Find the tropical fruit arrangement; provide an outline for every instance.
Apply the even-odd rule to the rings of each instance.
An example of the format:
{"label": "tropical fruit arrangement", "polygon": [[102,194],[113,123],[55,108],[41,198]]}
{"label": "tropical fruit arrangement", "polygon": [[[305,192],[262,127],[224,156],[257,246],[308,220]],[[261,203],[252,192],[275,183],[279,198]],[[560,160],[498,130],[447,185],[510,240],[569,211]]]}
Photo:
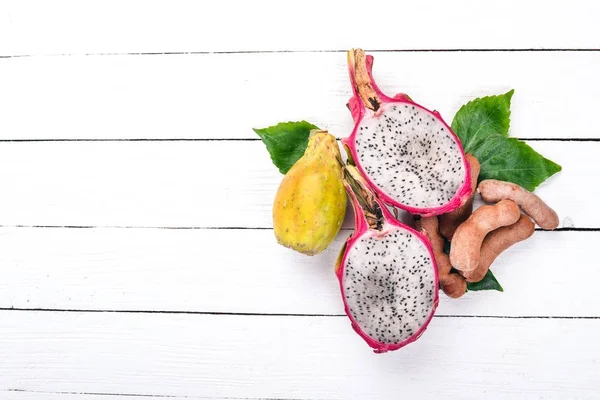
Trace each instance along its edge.
{"label": "tropical fruit arrangement", "polygon": [[[353,131],[340,141],[347,154],[345,162],[335,136],[305,121],[282,123],[256,131],[265,144],[275,165],[285,174],[273,202],[273,228],[278,243],[306,255],[317,255],[330,245],[341,229],[348,199],[354,210],[354,231],[344,244],[333,270],[338,278],[344,309],[354,329],[377,354],[398,349],[418,339],[427,327],[438,305],[438,289],[451,298],[458,298],[471,291],[503,289],[489,268],[497,257],[509,247],[532,236],[536,225],[545,230],[556,229],[560,223],[557,214],[533,192],[538,185],[561,170],[560,166],[539,154],[524,142],[508,136],[512,92],[475,99],[460,108],[449,126],[438,112],[425,108],[403,93],[390,97],[380,90],[373,77],[373,57],[358,49],[348,51],[348,67],[353,95],[347,104],[354,122]],[[474,209],[474,199],[477,194],[486,204]],[[407,216],[404,223],[399,220],[399,209]]]}

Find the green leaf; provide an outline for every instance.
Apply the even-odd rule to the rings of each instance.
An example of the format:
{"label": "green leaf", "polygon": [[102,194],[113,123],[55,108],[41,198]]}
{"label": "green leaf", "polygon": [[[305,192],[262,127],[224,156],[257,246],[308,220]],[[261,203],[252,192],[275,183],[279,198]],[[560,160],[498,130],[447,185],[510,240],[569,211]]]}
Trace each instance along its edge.
{"label": "green leaf", "polygon": [[454,117],[451,127],[461,140],[465,151],[471,153],[481,145],[491,134],[498,134],[507,137],[510,123],[510,108],[511,100],[514,90],[512,90],[502,95],[491,96],[475,99],[462,106]]}
{"label": "green leaf", "polygon": [[508,138],[508,132],[510,121],[510,103],[514,91],[512,90],[502,95],[485,97],[476,99],[463,106],[457,113],[452,123],[452,128],[461,140],[465,151],[474,155],[480,162],[481,170],[478,180],[493,179],[512,182],[532,191],[548,178],[561,170],[561,166],[542,156],[525,143],[515,138]]}
{"label": "green leaf", "polygon": [[497,135],[492,135],[478,148],[472,154],[479,160],[481,167],[481,171],[479,177],[479,181],[486,179],[494,179],[516,183],[530,191],[534,191],[536,187],[553,175],[561,170],[561,166],[546,158],[541,155],[534,150],[527,144],[515,138],[508,138]]}
{"label": "green leaf", "polygon": [[495,290],[503,292],[503,289],[493,274],[491,270],[488,271],[482,280],[478,282],[472,283],[467,283],[467,290],[470,291]]}
{"label": "green leaf", "polygon": [[282,174],[286,174],[289,169],[301,158],[305,151],[307,146],[310,132],[313,129],[319,129],[318,127],[305,121],[291,122],[280,123],[274,126],[260,129],[252,128],[261,138],[271,156],[272,161]]}

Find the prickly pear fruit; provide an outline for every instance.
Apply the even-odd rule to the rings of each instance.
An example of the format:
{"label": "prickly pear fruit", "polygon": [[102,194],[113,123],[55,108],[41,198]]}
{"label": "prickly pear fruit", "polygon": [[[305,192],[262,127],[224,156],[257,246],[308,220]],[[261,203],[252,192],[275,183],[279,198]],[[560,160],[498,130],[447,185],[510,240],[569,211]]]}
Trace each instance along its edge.
{"label": "prickly pear fruit", "polygon": [[273,207],[273,222],[275,235],[279,243],[284,246],[308,255],[314,255],[324,250],[331,242],[340,230],[346,211],[346,194],[342,179],[342,173],[341,158],[338,145],[334,137],[326,131],[315,130],[311,131],[307,148],[303,156],[292,166],[283,179],[276,195]]}

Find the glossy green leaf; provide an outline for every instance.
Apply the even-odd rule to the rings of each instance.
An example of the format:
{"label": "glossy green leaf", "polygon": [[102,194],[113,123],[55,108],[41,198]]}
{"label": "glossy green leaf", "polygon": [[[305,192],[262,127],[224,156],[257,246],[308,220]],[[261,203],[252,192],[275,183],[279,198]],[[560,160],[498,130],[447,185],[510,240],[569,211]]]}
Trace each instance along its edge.
{"label": "glossy green leaf", "polygon": [[319,129],[318,127],[305,121],[291,122],[280,123],[274,126],[260,129],[252,128],[260,137],[265,145],[270,155],[273,162],[282,174],[286,174],[289,169],[302,157],[307,147],[310,131],[313,129]]}
{"label": "glossy green leaf", "polygon": [[467,290],[470,291],[495,290],[503,292],[503,288],[502,287],[493,274],[491,270],[488,271],[482,280],[478,282],[472,283],[467,283]]}
{"label": "glossy green leaf", "polygon": [[502,95],[485,97],[476,99],[463,106],[457,113],[452,123],[452,128],[461,140],[465,151],[474,155],[480,161],[481,171],[478,180],[491,179],[513,182],[531,191],[547,179],[561,170],[561,166],[544,157],[524,142],[517,139],[508,137],[508,131],[510,124],[510,103],[514,91],[512,90]]}
{"label": "glossy green leaf", "polygon": [[511,100],[514,90],[512,90],[502,95],[490,96],[475,99],[462,106],[456,114],[453,120],[451,127],[461,140],[464,148],[466,152],[472,152],[488,139],[490,135],[500,135],[507,137],[510,124],[510,108]]}
{"label": "glossy green leaf", "polygon": [[472,153],[479,160],[481,167],[481,171],[479,177],[479,181],[486,179],[494,179],[516,183],[530,191],[534,191],[537,186],[553,175],[561,170],[561,166],[546,158],[534,150],[527,144],[515,138],[508,138],[497,135],[492,135]]}

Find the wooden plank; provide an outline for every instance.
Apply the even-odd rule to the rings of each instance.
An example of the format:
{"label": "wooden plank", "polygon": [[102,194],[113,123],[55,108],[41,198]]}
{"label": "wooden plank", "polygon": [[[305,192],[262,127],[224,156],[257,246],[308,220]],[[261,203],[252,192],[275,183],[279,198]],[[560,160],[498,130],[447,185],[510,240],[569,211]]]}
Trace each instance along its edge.
{"label": "wooden plank", "polygon": [[[0,198],[0,225],[54,225],[208,227],[272,227],[272,202],[281,179],[262,143],[254,142],[46,142],[0,143],[0,178],[3,194]],[[564,170],[539,188],[538,192],[559,214],[563,226],[586,227],[600,227],[600,216],[589,199],[600,198],[600,186],[591,184],[600,173],[597,154],[600,150],[600,142],[531,142],[538,151],[564,166]]]}
{"label": "wooden plank", "polygon": [[342,399],[353,398],[386,399],[400,392],[405,396],[434,399],[442,394],[463,399],[529,399],[534,394],[548,399],[577,398],[594,398],[600,388],[600,372],[593,366],[600,355],[600,345],[597,339],[598,320],[515,319],[435,318],[421,340],[395,353],[375,355],[353,331],[345,317],[294,317],[216,316],[3,312],[0,317],[0,390],[18,389],[55,392],[134,393],[142,395],[162,395],[228,398]]}
{"label": "wooden plank", "polygon": [[50,4],[28,1],[10,2],[4,6],[0,18],[1,36],[8,39],[1,42],[0,55],[118,52],[237,51],[276,50],[316,50],[343,49],[359,45],[373,49],[537,48],[599,48],[596,16],[600,13],[597,2],[576,0],[567,7],[560,3],[521,2],[516,0],[487,4],[465,0],[454,1],[386,2],[365,11],[365,2],[325,3],[312,0],[291,4],[276,4],[263,0],[248,2],[231,0],[216,2],[208,9],[205,4],[189,1],[130,1],[125,4],[114,0],[85,5],[73,0],[65,0]]}
{"label": "wooden plank", "polygon": [[[0,308],[103,310],[119,310],[278,314],[324,314],[343,315],[343,309],[337,281],[333,273],[333,265],[348,232],[343,232],[325,252],[313,257],[304,256],[277,245],[271,230],[190,230],[136,229],[22,229],[0,229],[0,241],[4,250],[0,253]],[[529,240],[519,244],[500,256],[492,268],[506,292],[470,292],[457,301],[442,295],[437,315],[486,316],[518,316],[599,317],[596,286],[600,276],[592,251],[600,238],[600,232],[538,232]]]}
{"label": "wooden plank", "polygon": [[[0,139],[37,139],[218,138],[258,138],[251,128],[268,126],[281,121],[306,119],[340,137],[348,136],[353,126],[351,117],[345,106],[351,94],[344,53],[284,53],[280,54],[228,54],[149,56],[89,56],[0,59],[0,107],[3,111]],[[437,110],[450,122],[460,106],[476,97],[504,93],[514,87],[511,128],[512,136],[527,138],[600,138],[600,129],[585,116],[594,115],[600,87],[596,72],[600,69],[600,52],[496,52],[490,53],[474,52],[434,53],[376,53],[375,75],[382,90],[390,94],[405,92],[424,105]]]}

